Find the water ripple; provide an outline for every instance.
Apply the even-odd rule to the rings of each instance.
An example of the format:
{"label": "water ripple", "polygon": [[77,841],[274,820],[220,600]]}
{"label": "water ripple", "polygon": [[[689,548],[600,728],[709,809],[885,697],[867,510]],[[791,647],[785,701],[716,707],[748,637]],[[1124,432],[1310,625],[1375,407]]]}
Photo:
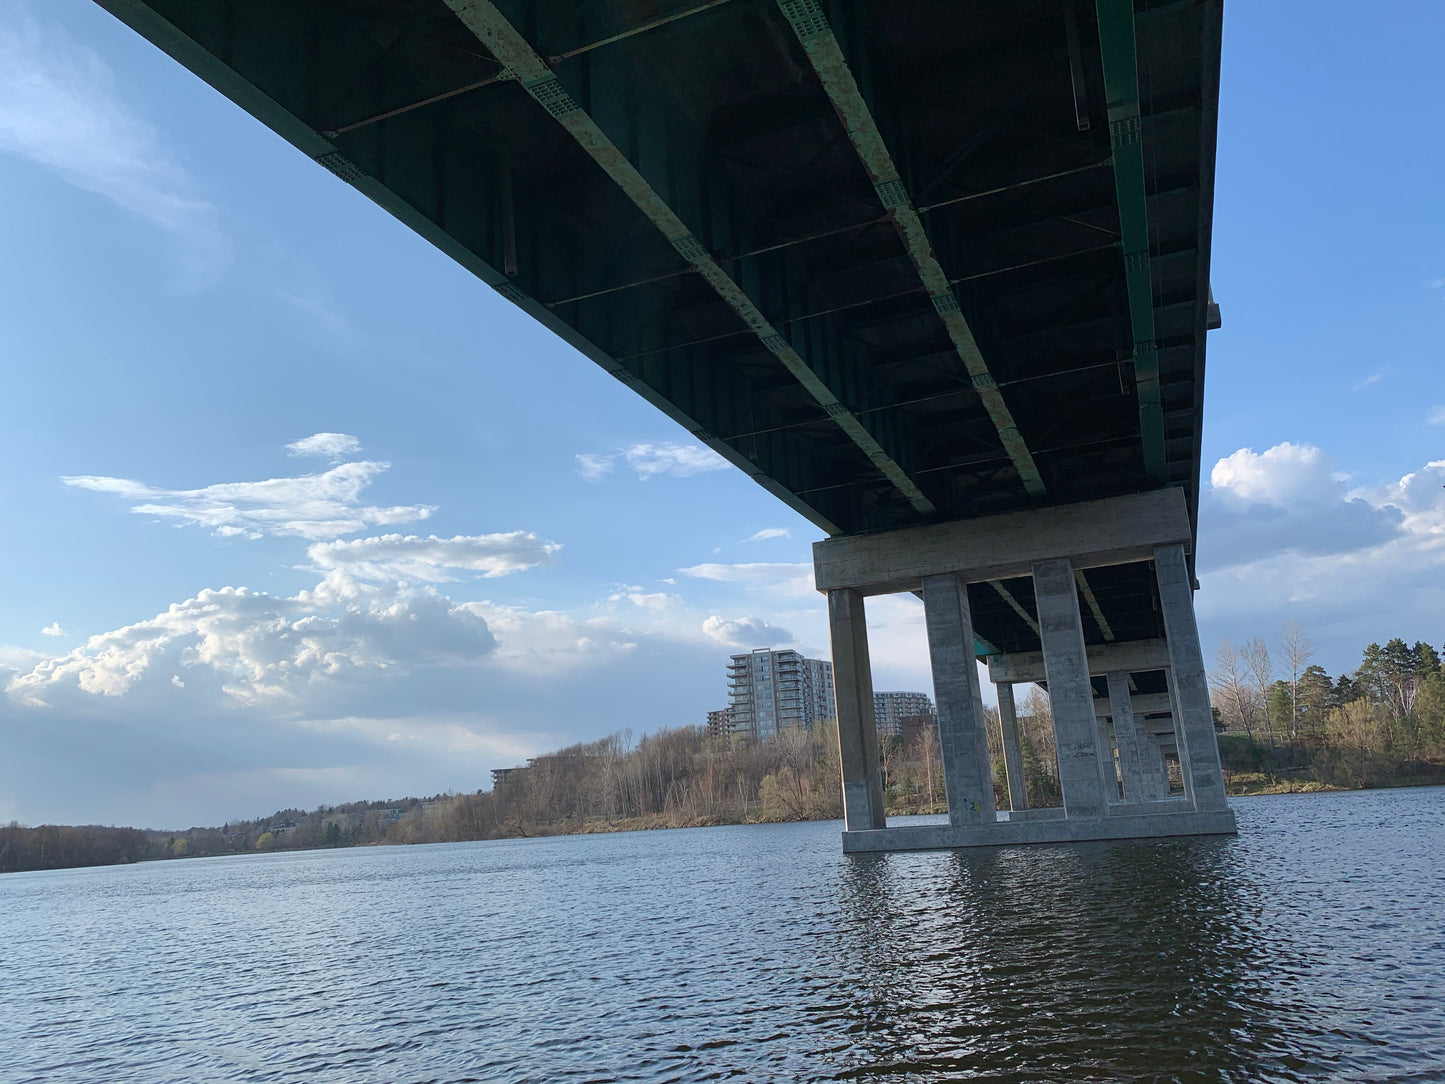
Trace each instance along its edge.
{"label": "water ripple", "polygon": [[1237,800],[1240,837],[853,857],[839,855],[836,823],[282,854],[6,876],[0,882],[1,1078],[8,1082],[459,1082],[926,1081],[1416,1081],[1445,1079],[1445,857],[1445,789]]}

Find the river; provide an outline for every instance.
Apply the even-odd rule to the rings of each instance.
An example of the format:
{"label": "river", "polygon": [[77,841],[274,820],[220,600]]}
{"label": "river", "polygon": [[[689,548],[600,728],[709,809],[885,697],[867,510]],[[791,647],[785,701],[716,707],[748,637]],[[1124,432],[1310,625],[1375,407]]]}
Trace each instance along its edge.
{"label": "river", "polygon": [[987,1080],[1445,1081],[1445,788],[1234,799],[1239,836],[851,857],[839,854],[839,822],[757,826],[227,857],[0,876],[0,1079],[8,1083],[288,1082]]}

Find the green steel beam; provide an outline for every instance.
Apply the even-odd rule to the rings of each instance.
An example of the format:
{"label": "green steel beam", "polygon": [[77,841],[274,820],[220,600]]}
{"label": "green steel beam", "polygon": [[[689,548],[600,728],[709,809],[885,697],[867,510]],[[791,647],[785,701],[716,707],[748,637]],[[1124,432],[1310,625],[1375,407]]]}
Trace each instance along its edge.
{"label": "green steel beam", "polygon": [[1083,569],[1075,569],[1075,578],[1079,589],[1106,642],[1113,642],[1114,634],[1110,625],[1105,617]]}
{"label": "green steel beam", "polygon": [[1029,496],[1045,496],[1045,486],[1034,459],[984,359],[926,231],[839,44],[817,0],[775,0],[815,70],[911,260],[971,379]]}
{"label": "green steel beam", "polygon": [[289,108],[259,88],[153,8],[148,0],[96,0],[97,4],[340,179],[363,194],[526,313],[679,424],[778,499],[831,536],[845,528],[763,471],[747,456],[700,426],[699,422],[632,371],[541,304],[517,289],[508,277],[342,153],[335,142],[321,134]]}
{"label": "green steel beam", "polygon": [[738,283],[727,274],[680,217],[593,119],[563,87],[547,62],[489,0],[446,0],[447,5],[515,80],[565,129],[584,152],[600,167],[788,371],[801,384],[851,440],[920,514],[933,515],[938,510],[901,466],[777,330]]}
{"label": "green steel beam", "polygon": [[1096,0],[1097,17],[1123,249],[1144,462],[1149,480],[1163,486],[1168,480],[1155,327],[1142,127],[1133,0]]}
{"label": "green steel beam", "polygon": [[986,581],[1023,621],[1030,630],[1036,635],[1040,635],[1040,629],[1038,623],[999,579]]}

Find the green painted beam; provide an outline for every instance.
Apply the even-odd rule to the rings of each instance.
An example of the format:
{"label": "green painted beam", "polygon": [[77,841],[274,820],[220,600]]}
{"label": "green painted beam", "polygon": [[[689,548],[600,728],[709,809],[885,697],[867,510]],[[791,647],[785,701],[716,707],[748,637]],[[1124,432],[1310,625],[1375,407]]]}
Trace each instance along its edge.
{"label": "green painted beam", "polygon": [[990,371],[916,209],[832,29],[817,0],[775,0],[808,57],[909,256],[993,424],[1027,494],[1040,498],[1047,492],[1036,463]]}
{"label": "green painted beam", "polygon": [[1147,477],[1156,484],[1163,485],[1168,481],[1155,328],[1138,70],[1133,0],[1096,0],[1101,52],[1132,333],[1135,379],[1139,403],[1141,435]]}
{"label": "green painted beam", "polygon": [[764,315],[743,288],[723,268],[639,170],[560,83],[548,63],[490,0],[446,0],[447,6],[503,66],[507,74],[553,117],[672,245],[815,400],[893,486],[902,493],[917,512],[931,516],[938,510],[901,466]]}

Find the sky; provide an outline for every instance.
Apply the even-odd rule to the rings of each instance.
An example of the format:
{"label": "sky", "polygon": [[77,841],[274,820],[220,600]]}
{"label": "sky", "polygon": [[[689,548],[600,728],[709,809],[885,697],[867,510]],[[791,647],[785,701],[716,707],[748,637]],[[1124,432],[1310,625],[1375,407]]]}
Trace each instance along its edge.
{"label": "sky", "polygon": [[[491,768],[608,732],[694,724],[726,702],[724,668],[730,652],[773,645],[827,658],[825,603],[812,587],[810,549],[820,532],[386,214],[86,0],[0,1],[0,601],[0,822],[115,823],[177,828],[355,799],[478,790]],[[1225,324],[1209,336],[1197,607],[1207,659],[1223,638],[1276,640],[1285,621],[1299,621],[1331,673],[1352,669],[1370,640],[1445,640],[1445,155],[1435,110],[1445,6],[1425,0],[1374,5],[1282,0],[1227,6],[1211,283]],[[869,600],[876,688],[931,689],[921,611],[911,598]]]}

